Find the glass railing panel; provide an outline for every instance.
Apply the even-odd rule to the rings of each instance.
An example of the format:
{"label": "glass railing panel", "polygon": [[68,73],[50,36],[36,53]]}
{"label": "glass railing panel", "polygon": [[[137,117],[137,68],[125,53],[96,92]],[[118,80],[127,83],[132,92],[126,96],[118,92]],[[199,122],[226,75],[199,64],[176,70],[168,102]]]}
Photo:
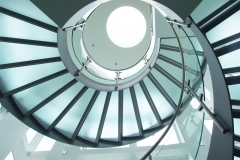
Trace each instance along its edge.
{"label": "glass railing panel", "polygon": [[180,159],[196,159],[197,157],[202,135],[204,122],[204,112],[200,112],[196,109],[192,108],[190,104],[183,113],[181,113],[175,121],[172,127],[165,137],[166,141],[162,141],[162,146],[157,150],[155,150],[155,154],[154,156],[154,151],[152,155],[153,159],[159,159],[164,158],[173,159],[178,157]]}
{"label": "glass railing panel", "polygon": [[193,12],[191,15],[195,21],[197,23],[203,19],[216,10],[227,2],[230,0],[219,0],[217,1],[219,3],[216,3],[216,1],[214,1],[208,0],[203,0]]}
{"label": "glass railing panel", "polygon": [[202,72],[201,65],[198,54],[189,36],[188,35],[190,29],[186,27],[183,28],[183,27],[175,25],[173,25],[174,28],[179,38],[183,52],[184,52],[185,68],[186,72],[185,73],[185,77],[186,81],[190,80],[190,85],[195,87],[192,88],[196,91],[198,90],[198,86],[203,83],[203,77]]}
{"label": "glass railing panel", "polygon": [[[239,31],[240,21],[238,20],[240,16],[240,11],[237,12],[225,20],[213,29],[208,32],[207,33],[206,35],[211,44],[215,42],[223,39],[233,35],[239,33]],[[229,28],[230,25],[231,27],[231,29],[227,29],[225,28]],[[225,32],[222,32],[223,31]],[[219,34],[220,33],[222,34]]]}
{"label": "glass railing panel", "polygon": [[[76,58],[76,62],[81,67],[87,62],[88,58],[91,58],[91,57],[86,49],[82,36],[83,30],[78,28],[79,29],[72,29],[68,31],[71,34],[72,46],[73,55],[72,56]],[[86,71],[87,72],[96,77],[105,80],[111,81],[115,81],[116,74],[117,70],[110,70],[106,68],[103,67],[96,62],[92,59],[91,59],[91,63],[88,63]],[[144,58],[143,56],[141,60],[136,64],[130,68],[124,70],[120,70],[121,74],[121,80],[124,80],[133,77],[133,76],[138,74],[148,67],[147,66],[145,62]],[[154,36],[153,38],[152,36],[151,43],[148,50],[144,56],[146,56],[148,60],[152,58],[153,57],[153,53],[157,52],[157,42]],[[79,40],[80,38],[80,42],[79,44]]]}

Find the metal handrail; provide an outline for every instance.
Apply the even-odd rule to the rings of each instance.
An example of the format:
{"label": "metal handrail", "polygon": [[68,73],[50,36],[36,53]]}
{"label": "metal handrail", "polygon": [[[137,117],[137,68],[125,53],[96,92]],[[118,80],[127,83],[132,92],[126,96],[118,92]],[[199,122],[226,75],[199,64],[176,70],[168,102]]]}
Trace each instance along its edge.
{"label": "metal handrail", "polygon": [[221,131],[224,135],[225,134],[230,131],[224,127],[219,121],[220,120],[216,119],[216,117],[208,108],[201,100],[194,90],[190,87],[188,83],[185,81],[185,85],[188,90],[188,92],[189,90],[191,94],[197,99],[200,104],[205,110],[209,115],[217,126]]}
{"label": "metal handrail", "polygon": [[152,152],[158,145],[166,135],[172,126],[179,113],[181,107],[183,95],[185,87],[184,82],[185,84],[185,65],[183,53],[181,44],[178,36],[175,30],[172,26],[170,22],[169,23],[169,24],[171,27],[177,39],[179,45],[180,53],[181,51],[182,67],[182,83],[180,97],[178,103],[177,109],[170,123],[160,138],[151,148],[141,159],[141,160],[145,160]]}

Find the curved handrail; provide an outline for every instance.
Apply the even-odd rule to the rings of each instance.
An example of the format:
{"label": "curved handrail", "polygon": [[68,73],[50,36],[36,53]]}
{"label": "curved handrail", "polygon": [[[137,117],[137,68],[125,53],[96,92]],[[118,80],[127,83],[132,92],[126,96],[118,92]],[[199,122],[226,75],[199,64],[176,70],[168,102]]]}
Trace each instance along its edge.
{"label": "curved handrail", "polygon": [[178,36],[175,30],[170,23],[169,21],[169,24],[173,31],[175,35],[176,36],[180,51],[181,55],[182,63],[182,83],[180,97],[178,103],[177,109],[170,123],[162,135],[159,139],[151,148],[141,159],[141,160],[145,160],[153,151],[158,145],[166,135],[172,126],[179,113],[181,106],[184,90],[185,86],[184,81],[185,83],[185,65],[183,53],[181,44]]}

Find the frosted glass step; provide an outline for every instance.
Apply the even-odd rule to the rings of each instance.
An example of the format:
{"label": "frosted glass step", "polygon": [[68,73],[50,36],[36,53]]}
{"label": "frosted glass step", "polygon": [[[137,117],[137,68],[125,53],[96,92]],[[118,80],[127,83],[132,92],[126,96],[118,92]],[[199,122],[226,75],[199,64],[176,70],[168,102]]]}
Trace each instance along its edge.
{"label": "frosted glass step", "polygon": [[46,82],[36,86],[23,91],[13,95],[13,97],[16,103],[22,112],[23,113],[25,113],[37,105],[52,94],[62,87],[66,84],[73,79],[71,75],[70,74],[66,74],[61,76]]}
{"label": "frosted glass step", "polygon": [[179,68],[173,65],[162,60],[158,59],[156,62],[157,64],[165,70],[179,81],[181,82],[182,80],[182,69]]}
{"label": "frosted glass step", "polygon": [[125,89],[123,93],[123,135],[124,137],[137,136],[139,135],[139,131],[138,128],[135,114],[133,106],[131,94],[129,89]]}
{"label": "frosted glass step", "polygon": [[57,48],[49,47],[35,46],[31,45],[27,45],[12,43],[7,43],[1,42],[0,45],[1,50],[0,59],[0,64],[5,64],[18,62],[34,60],[50,58],[54,57],[58,57],[60,56]]}
{"label": "frosted glass step", "polygon": [[0,70],[1,81],[2,85],[2,91],[5,92],[9,91],[24,85],[42,78],[49,75],[53,74],[62,70],[66,68],[62,62],[55,62],[53,63],[49,63],[36,65],[20,67],[6,69]]}
{"label": "frosted glass step", "polygon": [[240,88],[240,84],[236,84],[234,85],[229,85],[228,87],[230,95],[230,98],[233,99],[240,100],[240,93],[239,95]]}
{"label": "frosted glass step", "polygon": [[68,89],[51,101],[44,106],[32,115],[47,129],[54,121],[67,106],[72,100],[75,95],[79,92],[79,88],[84,86],[80,83],[74,85]]}
{"label": "frosted glass step", "polygon": [[178,104],[179,99],[180,95],[180,93],[181,89],[178,87],[172,82],[160,73],[155,69],[153,68],[151,71],[151,72],[159,83],[160,83],[165,90],[168,94],[169,95],[170,95],[172,99],[175,103],[176,104]]}
{"label": "frosted glass step", "polygon": [[5,0],[1,1],[0,2],[0,6],[13,11],[18,13],[35,19],[49,24],[54,26],[58,26],[47,16],[38,8],[30,1],[28,0],[11,0],[3,1]]}
{"label": "frosted glass step", "polygon": [[[158,123],[156,119],[144,94],[139,84],[137,84],[133,87],[135,88],[136,96],[138,104],[140,115],[142,122],[143,130],[149,129],[155,126],[158,126]],[[149,94],[156,94],[153,92],[158,92],[155,90],[149,90]],[[149,86],[152,84],[147,84],[149,88]]]}
{"label": "frosted glass step", "polygon": [[219,57],[219,60],[223,69],[227,68],[238,67],[240,66],[239,59],[240,61],[240,49],[239,49],[237,50],[236,50],[227,54],[223,55]]}
{"label": "frosted glass step", "polygon": [[3,25],[1,25],[0,28],[0,36],[7,37],[24,39],[35,40],[53,42],[57,42],[57,34],[55,33],[42,28],[31,24],[17,19],[3,14],[0,14],[1,23],[5,24]]}
{"label": "frosted glass step", "polygon": [[216,4],[216,1],[208,0],[203,0],[193,12],[191,15],[195,22],[197,23],[203,19],[216,10],[227,2],[229,0],[218,0]]}
{"label": "frosted glass step", "polygon": [[96,137],[98,132],[100,122],[102,115],[103,108],[104,106],[107,93],[108,92],[100,92],[100,93],[91,110],[82,127],[78,135],[80,137],[90,141],[95,142]]}
{"label": "frosted glass step", "polygon": [[[240,18],[240,11],[238,11],[227,19],[211,30],[210,30],[206,35],[211,44],[215,42],[223,39],[233,35],[237,33],[239,33],[240,23],[239,16]],[[225,28],[229,28],[230,25],[231,27],[231,29],[227,29]],[[219,34],[220,33],[222,34]]]}
{"label": "frosted glass step", "polygon": [[[144,84],[145,83],[147,88],[154,103],[162,119],[164,119],[170,116],[174,113],[174,109],[173,108],[164,97],[160,92],[150,80],[150,79],[146,77],[144,80]],[[162,84],[160,80],[159,82],[161,84]],[[177,93],[175,90],[175,94]],[[169,84],[172,85],[174,84]]]}
{"label": "frosted glass step", "polygon": [[[94,91],[94,90],[89,88],[75,104],[69,111],[56,126],[55,129],[56,129],[63,134],[68,137],[71,138],[77,126],[78,125],[81,118],[89,103],[91,98],[92,98]],[[80,86],[78,86],[78,91],[79,91],[83,88]]]}
{"label": "frosted glass step", "polygon": [[111,98],[105,121],[103,128],[102,135],[101,134],[101,139],[104,139],[113,141],[117,141],[118,139],[118,92],[116,91],[114,92],[112,92]]}

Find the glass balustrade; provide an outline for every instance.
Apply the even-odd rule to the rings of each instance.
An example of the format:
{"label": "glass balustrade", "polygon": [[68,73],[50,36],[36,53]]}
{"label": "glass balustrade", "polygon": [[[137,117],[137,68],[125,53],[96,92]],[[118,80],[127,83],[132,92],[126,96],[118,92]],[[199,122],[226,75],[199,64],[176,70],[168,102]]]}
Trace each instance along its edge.
{"label": "glass balustrade", "polygon": [[[188,92],[190,91],[184,87],[183,80],[189,84],[195,92],[204,94],[203,70],[205,66],[203,53],[199,44],[195,37],[189,28],[180,26],[181,25],[172,24],[172,28],[175,33],[176,38],[172,38],[166,39],[161,40],[161,49],[171,50],[175,52],[175,54],[179,53],[171,62],[174,66],[179,68],[179,73],[171,73],[172,77],[172,82],[176,84],[180,89],[184,89],[180,93],[180,99],[177,99],[178,103],[174,102],[178,104],[173,117],[172,121],[165,131],[158,139],[152,147],[141,159],[145,159],[148,157],[154,159],[172,159],[176,158],[183,159],[196,159],[201,141],[201,139],[204,121],[204,113],[199,110],[199,103],[190,103],[192,99],[192,95]],[[170,62],[171,52],[162,54],[161,50],[159,56],[161,60]],[[174,135],[178,134],[178,141],[173,143]],[[182,68],[185,73],[185,77],[181,77],[179,74],[183,73]],[[170,157],[173,152],[175,157]],[[184,59],[181,59],[181,53]],[[162,64],[156,63],[160,66]],[[172,71],[169,69],[169,73]],[[184,97],[181,97],[182,93]],[[165,66],[166,69],[169,68]]]}
{"label": "glass balustrade", "polygon": [[[116,76],[117,72],[121,72],[121,81],[127,80],[128,79],[141,74],[143,72],[148,68],[150,67],[152,59],[154,59],[154,55],[153,53],[157,54],[159,48],[158,43],[158,39],[152,36],[150,45],[148,50],[141,60],[130,68],[123,70],[112,70],[105,68],[100,65],[93,59],[92,59],[85,46],[84,41],[82,36],[83,32],[84,26],[83,27],[75,28],[67,30],[67,32],[70,32],[72,49],[73,53],[72,57],[77,65],[83,67],[85,71],[89,73],[95,77],[100,78],[100,79],[109,81],[110,84],[112,80],[113,81],[116,81]],[[88,63],[88,58],[90,58],[90,60]]]}

